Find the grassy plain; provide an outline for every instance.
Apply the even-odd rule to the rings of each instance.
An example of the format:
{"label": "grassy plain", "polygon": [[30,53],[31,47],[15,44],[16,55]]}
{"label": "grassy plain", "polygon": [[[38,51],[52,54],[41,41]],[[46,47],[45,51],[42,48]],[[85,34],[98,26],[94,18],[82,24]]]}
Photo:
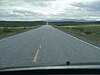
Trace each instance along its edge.
{"label": "grassy plain", "polygon": [[79,26],[80,25],[76,26],[54,26],[54,27],[59,29],[65,32],[73,33],[73,34],[87,38],[92,40],[99,41],[100,41],[100,25],[83,25]]}
{"label": "grassy plain", "polygon": [[0,27],[0,38],[2,38],[14,35],[20,33],[33,29],[40,27],[41,26],[34,26],[26,27],[22,26],[24,27]]}

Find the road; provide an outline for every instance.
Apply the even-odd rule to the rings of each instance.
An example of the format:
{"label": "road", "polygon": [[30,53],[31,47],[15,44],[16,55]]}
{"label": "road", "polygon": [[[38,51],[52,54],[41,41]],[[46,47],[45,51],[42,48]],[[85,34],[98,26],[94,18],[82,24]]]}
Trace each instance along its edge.
{"label": "road", "polygon": [[37,65],[42,66],[44,64],[49,64],[47,65],[54,64],[64,64],[67,62],[65,61],[70,61],[72,63],[76,63],[93,62],[100,62],[100,48],[99,48],[88,43],[78,39],[66,33],[52,27],[53,26],[46,25],[39,28],[28,31],[17,35],[13,36],[0,40],[0,68],[11,67],[31,66],[35,66]]}

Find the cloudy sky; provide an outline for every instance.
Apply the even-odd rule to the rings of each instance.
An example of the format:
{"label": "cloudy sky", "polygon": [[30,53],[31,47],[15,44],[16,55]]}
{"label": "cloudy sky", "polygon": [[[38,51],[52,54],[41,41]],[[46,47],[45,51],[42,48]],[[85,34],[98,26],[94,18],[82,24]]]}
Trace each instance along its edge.
{"label": "cloudy sky", "polygon": [[58,20],[63,19],[79,19],[94,20],[100,21],[100,0],[0,0],[0,20],[6,20],[10,21],[13,20],[11,21],[17,20],[28,21],[43,20],[50,20],[54,19]]}

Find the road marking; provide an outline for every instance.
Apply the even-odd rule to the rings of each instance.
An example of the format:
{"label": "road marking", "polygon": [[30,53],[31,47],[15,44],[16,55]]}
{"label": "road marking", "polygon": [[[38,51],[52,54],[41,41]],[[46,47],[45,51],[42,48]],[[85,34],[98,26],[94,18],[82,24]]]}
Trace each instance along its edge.
{"label": "road marking", "polygon": [[[35,55],[34,58],[33,62],[36,62],[38,55],[39,52],[41,48],[41,45],[40,45],[38,50],[37,50]],[[43,36],[42,39],[44,38]]]}
{"label": "road marking", "polygon": [[40,44],[39,49],[41,49],[41,45]]}
{"label": "road marking", "polygon": [[34,58],[33,62],[36,62],[38,55],[39,52],[41,48],[41,45],[40,45],[38,50],[37,50],[35,55]]}
{"label": "road marking", "polygon": [[39,50],[40,49],[38,49],[35,55],[33,62],[36,62],[38,56]]}
{"label": "road marking", "polygon": [[42,36],[42,41],[44,38],[44,36]]}
{"label": "road marking", "polygon": [[[66,34],[71,37],[82,42],[95,48],[100,49],[100,47],[98,47],[94,45],[82,40],[71,35],[62,31],[65,35]],[[54,28],[57,30],[61,31],[61,30]]]}
{"label": "road marking", "polygon": [[77,38],[67,33],[66,32],[67,35],[73,38],[82,42],[95,48],[100,49],[100,48],[87,42]]}

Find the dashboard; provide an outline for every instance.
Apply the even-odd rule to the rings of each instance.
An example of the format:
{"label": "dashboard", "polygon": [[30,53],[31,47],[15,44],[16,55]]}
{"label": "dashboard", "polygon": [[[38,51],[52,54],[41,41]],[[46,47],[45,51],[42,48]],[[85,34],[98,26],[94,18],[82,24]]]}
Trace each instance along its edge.
{"label": "dashboard", "polygon": [[52,66],[38,67],[32,67],[22,68],[18,68],[4,69],[0,70],[0,75],[26,75],[41,74],[100,74],[100,65],[91,65],[93,66],[87,65],[83,65],[85,66]]}

